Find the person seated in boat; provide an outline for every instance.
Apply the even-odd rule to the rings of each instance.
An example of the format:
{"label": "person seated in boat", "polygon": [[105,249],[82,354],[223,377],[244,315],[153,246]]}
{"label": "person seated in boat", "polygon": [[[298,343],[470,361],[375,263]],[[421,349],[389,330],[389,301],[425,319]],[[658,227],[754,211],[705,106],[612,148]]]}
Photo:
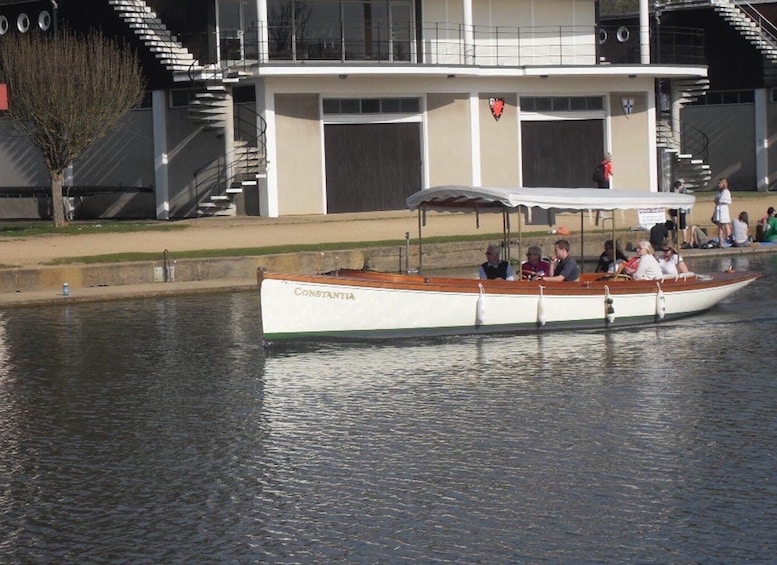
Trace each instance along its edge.
{"label": "person seated in boat", "polygon": [[600,256],[595,272],[600,273],[611,273],[616,271],[620,263],[626,261],[627,258],[617,245],[614,245],[613,240],[609,239],[604,242],[604,251]]}
{"label": "person seated in boat", "polygon": [[487,261],[482,264],[479,269],[479,279],[504,280],[513,281],[515,277],[512,265],[508,262],[500,259],[501,249],[498,245],[490,244],[486,251]]}
{"label": "person seated in boat", "polygon": [[555,255],[551,263],[551,274],[541,278],[545,281],[557,282],[566,281],[572,282],[578,280],[580,275],[580,269],[575,259],[570,256],[570,244],[568,240],[563,239],[556,241],[554,246]]}
{"label": "person seated in boat", "polygon": [[532,280],[542,276],[546,276],[550,274],[550,263],[542,259],[542,249],[538,246],[530,246],[527,251],[527,260],[522,265],[522,276]]}
{"label": "person seated in boat", "polygon": [[624,270],[627,274],[631,275],[634,280],[652,280],[662,278],[663,274],[658,262],[654,256],[654,250],[650,242],[646,240],[642,240],[636,246],[638,262],[634,265],[627,265]]}
{"label": "person seated in boat", "polygon": [[676,275],[686,273],[688,272],[688,268],[682,257],[678,253],[674,247],[670,245],[664,245],[661,250],[661,256],[659,256],[658,261],[661,270],[664,275]]}

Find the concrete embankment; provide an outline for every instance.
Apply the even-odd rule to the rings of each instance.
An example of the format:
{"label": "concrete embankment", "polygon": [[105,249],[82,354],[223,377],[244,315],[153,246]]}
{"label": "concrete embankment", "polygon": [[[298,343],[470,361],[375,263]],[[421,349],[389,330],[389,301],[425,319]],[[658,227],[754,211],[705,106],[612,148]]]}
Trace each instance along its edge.
{"label": "concrete embankment", "polygon": [[[302,252],[257,256],[199,259],[176,259],[173,255],[166,260],[103,264],[73,264],[32,268],[0,269],[0,307],[30,305],[54,302],[74,302],[153,297],[177,294],[192,294],[256,289],[257,268],[264,268],[271,272],[304,273],[327,272],[343,268],[358,269],[364,268],[392,272],[419,268],[417,242],[409,246],[363,248],[332,251]],[[484,250],[490,239],[457,243],[423,244],[423,269],[463,268],[472,267],[474,275],[476,266],[482,262]],[[528,245],[540,245],[546,254],[551,254],[557,235],[549,234],[545,236],[524,237],[521,241],[514,239],[511,244],[511,256],[516,259],[524,255]],[[585,236],[583,256],[587,262],[596,258],[602,250],[603,241],[612,235],[600,230]],[[759,247],[716,250],[682,250],[683,254],[690,256],[701,253],[708,255],[772,252],[774,247]],[[625,232],[617,235],[621,241],[634,242],[647,236],[646,232]],[[574,256],[580,257],[580,236],[568,236]],[[69,295],[63,296],[63,286],[67,282]]]}

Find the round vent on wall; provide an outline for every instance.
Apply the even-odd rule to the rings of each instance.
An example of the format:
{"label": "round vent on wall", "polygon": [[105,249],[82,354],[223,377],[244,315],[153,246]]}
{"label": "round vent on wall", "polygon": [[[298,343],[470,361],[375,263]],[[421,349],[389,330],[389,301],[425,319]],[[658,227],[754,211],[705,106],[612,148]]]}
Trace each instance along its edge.
{"label": "round vent on wall", "polygon": [[9,28],[9,22],[6,16],[2,15],[0,15],[0,36],[4,35],[8,32]]}
{"label": "round vent on wall", "polygon": [[26,13],[21,13],[17,18],[17,28],[20,33],[25,33],[29,30],[30,26],[30,20]]}
{"label": "round vent on wall", "polygon": [[49,12],[44,10],[39,14],[38,21],[38,26],[41,31],[47,31],[50,29],[52,21],[51,14],[50,16]]}

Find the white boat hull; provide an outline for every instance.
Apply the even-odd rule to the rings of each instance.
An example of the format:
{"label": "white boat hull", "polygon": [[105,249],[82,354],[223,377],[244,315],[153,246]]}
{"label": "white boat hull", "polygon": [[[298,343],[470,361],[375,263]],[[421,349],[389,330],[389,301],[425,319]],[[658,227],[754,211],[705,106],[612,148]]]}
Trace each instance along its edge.
{"label": "white boat hull", "polygon": [[333,276],[313,276],[265,274],[260,284],[260,298],[263,335],[267,341],[318,339],[366,340],[393,337],[437,336],[467,334],[518,333],[571,329],[616,328],[659,322],[695,314],[707,310],[757,278],[757,273],[720,273],[706,277],[694,276],[679,280],[630,282],[589,280],[576,283],[553,283],[486,281],[351,272]]}

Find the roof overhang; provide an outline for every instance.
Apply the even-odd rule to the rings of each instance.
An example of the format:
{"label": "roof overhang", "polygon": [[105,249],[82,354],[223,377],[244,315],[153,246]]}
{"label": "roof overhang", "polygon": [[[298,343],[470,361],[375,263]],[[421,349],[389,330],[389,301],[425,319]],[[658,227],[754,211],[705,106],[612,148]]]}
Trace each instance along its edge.
{"label": "roof overhang", "polygon": [[707,67],[692,65],[596,65],[562,66],[500,67],[492,67],[436,65],[399,65],[393,64],[379,65],[297,63],[289,65],[277,64],[268,64],[254,67],[252,75],[259,77],[355,77],[396,76],[434,78],[626,78],[674,78],[707,77]]}

